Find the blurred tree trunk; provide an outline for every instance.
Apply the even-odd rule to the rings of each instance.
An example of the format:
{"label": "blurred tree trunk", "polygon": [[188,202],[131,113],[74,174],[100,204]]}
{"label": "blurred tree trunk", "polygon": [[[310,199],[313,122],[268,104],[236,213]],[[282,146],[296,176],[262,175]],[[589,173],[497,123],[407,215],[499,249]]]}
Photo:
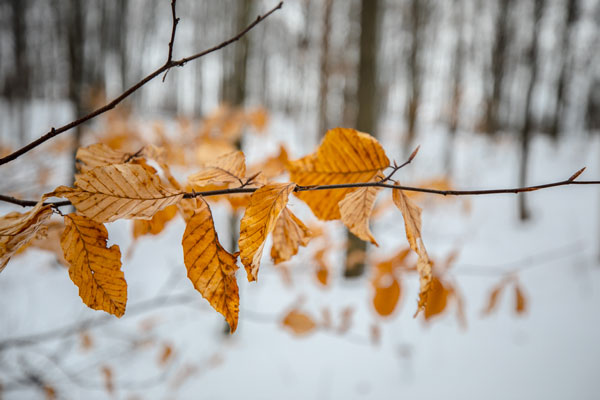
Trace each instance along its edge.
{"label": "blurred tree trunk", "polygon": [[[68,60],[68,97],[74,110],[75,118],[81,117],[85,111],[83,100],[84,60],[85,26],[83,11],[82,7],[83,3],[78,0],[69,0],[67,10],[62,10],[65,12],[66,24],[66,33]],[[77,150],[80,146],[82,134],[82,125],[78,125],[75,129],[73,145],[73,160],[72,177],[73,181],[76,170],[75,161],[75,155]]]}
{"label": "blurred tree trunk", "polygon": [[410,31],[410,44],[408,58],[408,101],[406,110],[407,128],[407,133],[403,150],[408,155],[417,134],[418,112],[421,100],[422,84],[422,74],[421,55],[423,47],[423,36],[429,12],[426,0],[411,0],[410,5],[410,10],[407,21]]}
{"label": "blurred tree trunk", "polygon": [[333,4],[333,0],[324,0],[324,8],[322,25],[321,40],[320,72],[319,85],[319,100],[318,132],[318,136],[323,136],[327,130],[331,127],[328,122],[328,104],[327,100],[328,94],[328,82],[330,77],[329,64],[329,57],[331,21],[331,13]]}
{"label": "blurred tree trunk", "polygon": [[10,7],[12,15],[12,23],[14,75],[9,81],[9,98],[14,102],[16,106],[18,141],[18,145],[21,146],[27,142],[28,125],[26,115],[26,102],[29,93],[30,79],[30,72],[29,63],[27,57],[27,27],[25,18],[28,5],[28,0],[10,0]]}
{"label": "blurred tree trunk", "polygon": [[464,28],[465,20],[464,16],[465,8],[463,0],[454,0],[453,5],[453,23],[456,35],[456,39],[452,69],[452,89],[449,112],[448,125],[449,138],[446,147],[444,163],[446,176],[450,176],[452,172],[454,143],[456,134],[460,120],[460,115],[463,87],[463,66],[465,55]]}
{"label": "blurred tree trunk", "polygon": [[[533,19],[533,29],[531,42],[527,54],[526,61],[530,74],[530,80],[527,88],[524,113],[524,119],[521,131],[521,150],[520,177],[519,182],[520,186],[526,186],[527,182],[527,170],[530,150],[531,132],[534,125],[534,116],[532,110],[532,99],[538,73],[538,53],[540,30],[540,22],[545,6],[545,0],[531,0],[534,2]],[[527,205],[526,198],[526,194],[524,192],[518,196],[519,212],[519,216],[522,221],[526,220],[530,218],[530,211]]]}
{"label": "blurred tree trunk", "polygon": [[499,0],[499,8],[495,24],[496,31],[492,53],[491,66],[491,77],[492,83],[491,94],[488,96],[485,120],[485,129],[488,134],[493,134],[502,128],[499,113],[503,87],[508,49],[509,33],[510,22],[509,17],[509,12],[511,8],[512,0]]}
{"label": "blurred tree trunk", "polygon": [[[377,83],[377,52],[378,10],[379,0],[361,0],[361,9],[360,24],[361,28],[358,85],[357,95],[358,99],[358,112],[356,126],[357,130],[375,135],[377,128],[378,104],[376,95]],[[344,276],[348,278],[361,276],[364,272],[365,264],[366,243],[348,232],[348,243]]]}
{"label": "blurred tree trunk", "polygon": [[567,0],[566,5],[566,19],[564,24],[558,58],[560,67],[560,72],[556,88],[556,106],[553,116],[553,120],[550,127],[550,133],[552,137],[557,138],[562,128],[565,112],[567,107],[566,96],[566,92],[569,82],[569,74],[572,66],[570,60],[572,52],[571,49],[573,26],[578,18],[579,10],[578,0]]}

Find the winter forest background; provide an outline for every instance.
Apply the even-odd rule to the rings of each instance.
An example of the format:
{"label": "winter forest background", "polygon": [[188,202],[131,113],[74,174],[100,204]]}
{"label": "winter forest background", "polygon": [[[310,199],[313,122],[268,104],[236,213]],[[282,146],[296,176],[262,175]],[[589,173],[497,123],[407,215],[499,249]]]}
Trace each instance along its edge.
{"label": "winter forest background", "polygon": [[[240,330],[233,338],[223,335],[222,317],[208,313],[201,297],[194,297],[183,273],[169,270],[181,261],[178,245],[183,224],[170,226],[158,237],[132,242],[127,223],[117,223],[108,231],[131,245],[130,298],[147,301],[144,310],[120,320],[106,320],[100,313],[85,309],[52,255],[39,251],[25,254],[0,275],[0,398],[198,398],[236,398],[379,398],[386,396],[426,398],[443,395],[449,398],[593,398],[600,388],[597,378],[600,325],[600,213],[597,187],[567,187],[528,195],[461,199],[423,198],[425,239],[440,263],[454,264],[447,280],[462,295],[432,322],[413,318],[417,278],[404,277],[401,306],[387,319],[372,311],[369,267],[355,279],[349,279],[345,244],[328,252],[326,261],[332,278],[325,287],[314,279],[314,257],[308,253],[280,276],[275,267],[254,287],[244,283]],[[590,180],[600,175],[600,0],[286,0],[282,9],[234,45],[176,70],[144,87],[113,112],[125,125],[114,125],[109,114],[71,132],[60,156],[41,149],[1,169],[0,193],[30,197],[72,182],[74,151],[113,127],[134,126],[142,132],[160,121],[168,131],[197,128],[224,103],[233,108],[266,110],[269,119],[263,135],[246,132],[237,143],[253,161],[275,153],[283,142],[293,160],[313,151],[327,130],[340,125],[371,133],[383,143],[389,155],[401,163],[418,144],[421,152],[401,178],[402,182],[458,188],[515,187],[564,179],[584,165]],[[164,62],[171,26],[169,0],[0,0],[0,155],[104,104]],[[277,2],[270,0],[178,0],[177,56],[186,56],[232,37]],[[352,326],[334,331],[321,322],[307,337],[295,338],[281,321],[287,310],[299,308],[320,320],[324,310]],[[382,247],[366,249],[370,259],[392,255],[405,240],[400,221],[387,215],[378,220],[373,229]],[[507,281],[526,292],[526,312],[514,303],[509,290],[494,316],[481,317],[494,288]],[[68,333],[17,345],[9,340],[64,327]],[[229,234],[230,210],[224,207],[215,213],[224,236]],[[346,239],[338,226],[330,234],[336,244]],[[15,210],[2,204],[3,213]]]}

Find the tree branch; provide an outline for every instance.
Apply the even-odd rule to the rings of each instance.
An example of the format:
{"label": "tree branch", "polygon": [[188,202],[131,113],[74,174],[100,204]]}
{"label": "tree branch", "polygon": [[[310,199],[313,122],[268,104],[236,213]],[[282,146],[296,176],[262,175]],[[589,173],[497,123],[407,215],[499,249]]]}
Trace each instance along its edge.
{"label": "tree branch", "polygon": [[[303,186],[297,185],[293,192],[300,192],[368,187],[377,187],[407,191],[433,194],[447,196],[466,196],[481,195],[504,194],[516,194],[535,191],[555,187],[573,185],[600,185],[600,181],[577,181],[575,180],[585,168],[583,168],[574,174],[568,179],[560,181],[532,186],[512,188],[467,190],[442,190],[390,184],[381,181],[326,185]],[[249,188],[244,185],[240,187],[216,190],[193,192],[184,192],[183,199],[191,199],[199,196],[206,197],[221,195],[252,193],[259,189],[257,188]],[[34,207],[39,201],[31,200],[23,200],[13,197],[0,194],[0,201],[10,203],[24,207]],[[46,202],[43,204],[50,205],[56,208],[71,205],[70,201],[64,200],[64,201]]]}
{"label": "tree branch", "polygon": [[235,36],[223,42],[218,45],[191,56],[176,60],[172,60],[172,52],[174,43],[176,27],[178,19],[175,14],[175,0],[172,0],[173,25],[169,47],[168,61],[162,66],[128,89],[115,99],[103,106],[78,119],[58,128],[53,128],[44,135],[10,154],[4,157],[0,158],[0,165],[10,162],[56,136],[88,121],[114,108],[121,102],[139,89],[147,83],[163,73],[176,66],[181,67],[188,62],[199,58],[221,49],[237,41],[257,25],[263,21],[273,13],[282,7],[284,1],[280,1],[277,5],[264,15],[258,16],[256,20]]}

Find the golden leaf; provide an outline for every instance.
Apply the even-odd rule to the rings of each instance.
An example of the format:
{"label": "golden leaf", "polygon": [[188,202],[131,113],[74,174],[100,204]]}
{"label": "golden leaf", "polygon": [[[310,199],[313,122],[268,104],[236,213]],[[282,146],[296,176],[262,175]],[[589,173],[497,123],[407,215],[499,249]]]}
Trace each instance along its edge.
{"label": "golden leaf", "polygon": [[424,314],[426,321],[432,317],[442,313],[446,308],[448,301],[448,296],[450,292],[446,288],[438,278],[434,277],[430,285],[430,290],[428,296],[427,302],[424,310]]}
{"label": "golden leaf", "polygon": [[273,243],[271,251],[271,256],[275,264],[287,261],[298,252],[299,246],[306,246],[309,242],[311,238],[311,233],[301,220],[296,217],[286,206],[277,221],[272,234]]}
{"label": "golden leaf", "polygon": [[492,313],[495,309],[497,306],[500,296],[501,292],[504,287],[504,283],[502,282],[498,285],[493,288],[489,295],[488,302],[485,309],[482,312],[483,315],[488,315]]}
{"label": "golden leaf", "polygon": [[295,189],[295,184],[291,183],[271,183],[260,188],[251,195],[250,202],[241,220],[239,244],[240,256],[242,262],[246,269],[249,281],[256,281],[262,253],[267,236],[272,232],[281,213],[287,205],[289,194]]}
{"label": "golden leaf", "polygon": [[76,159],[78,162],[78,168],[80,172],[84,173],[96,167],[101,166],[123,163],[133,155],[131,154],[114,150],[106,144],[101,143],[97,143],[86,147],[82,147],[77,150]]}
{"label": "golden leaf", "polygon": [[79,294],[83,302],[92,309],[102,310],[119,317],[124,314],[127,300],[127,284],[121,271],[120,250],[118,244],[107,248],[108,233],[105,226],[86,217],[73,214],[69,214],[64,216],[65,230],[61,238],[61,244],[65,258],[69,264],[69,277],[79,289]]}
{"label": "golden leaf", "polygon": [[71,201],[79,213],[97,222],[110,222],[123,218],[133,218],[150,219],[156,212],[180,201],[184,192],[161,185],[158,176],[151,174],[143,165],[117,164],[97,167],[79,176],[76,180],[73,188],[61,186],[47,196],[66,197]]}
{"label": "golden leaf", "polygon": [[417,269],[420,279],[420,289],[417,313],[427,306],[428,296],[430,290],[433,277],[432,272],[432,265],[422,240],[421,233],[421,209],[408,198],[403,191],[397,189],[393,189],[393,201],[400,210],[403,216],[407,240],[412,250],[418,254]]}
{"label": "golden leaf", "polygon": [[316,328],[316,324],[310,316],[300,311],[294,309],[287,313],[282,322],[282,323],[286,328],[290,329],[292,333],[299,336],[303,336],[308,334]]}
{"label": "golden leaf", "polygon": [[347,194],[339,204],[339,209],[342,221],[350,231],[359,238],[363,240],[368,241],[377,246],[378,245],[369,228],[369,220],[377,194],[380,188],[374,187],[361,187]]}
{"label": "golden leaf", "polygon": [[524,294],[522,290],[518,284],[516,285],[515,286],[515,310],[517,314],[522,314],[526,312],[526,299]]}
{"label": "golden leaf", "polygon": [[246,170],[244,154],[240,151],[235,151],[221,156],[205,163],[201,171],[188,177],[188,182],[197,187],[203,187],[209,185],[236,183],[240,183],[245,176]]}
{"label": "golden leaf", "polygon": [[206,202],[200,200],[200,206],[188,222],[183,236],[182,243],[184,255],[184,262],[188,272],[188,277],[195,287],[217,312],[222,313],[229,325],[232,334],[237,328],[239,309],[239,291],[235,275],[237,269],[236,258],[225,250],[220,244],[215,230],[211,211]]}
{"label": "golden leaf", "polygon": [[140,236],[149,234],[152,235],[157,235],[163,231],[166,224],[176,216],[178,210],[177,205],[171,205],[162,210],[158,211],[150,220],[133,220],[133,237],[137,238]]}
{"label": "golden leaf", "polygon": [[376,273],[372,281],[372,285],[374,289],[373,304],[374,309],[380,316],[385,317],[390,316],[394,311],[400,299],[401,293],[401,289],[400,284],[396,278],[392,273],[393,269],[392,264],[388,262],[378,264]]}
{"label": "golden leaf", "polygon": [[45,221],[53,214],[50,205],[43,205],[43,199],[32,209],[25,213],[20,213],[16,212],[10,213],[0,218],[0,273],[5,268],[9,260],[20,248],[28,243],[36,234]]}
{"label": "golden leaf", "polygon": [[[289,163],[290,179],[298,185],[316,185],[345,184],[371,181],[378,173],[389,166],[389,161],[383,149],[376,139],[365,133],[358,132],[352,129],[336,128],[328,132],[316,152],[303,158]],[[341,218],[338,203],[354,188],[322,191],[308,191],[298,193],[298,197],[307,203],[315,215],[321,220],[332,220]]]}

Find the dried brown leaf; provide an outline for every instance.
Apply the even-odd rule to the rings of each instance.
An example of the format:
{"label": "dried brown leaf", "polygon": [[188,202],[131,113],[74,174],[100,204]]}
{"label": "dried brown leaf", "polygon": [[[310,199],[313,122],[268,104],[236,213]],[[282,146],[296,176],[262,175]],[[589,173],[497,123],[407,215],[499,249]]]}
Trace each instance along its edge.
{"label": "dried brown leaf", "polygon": [[316,324],[312,318],[307,314],[298,310],[294,309],[287,313],[282,322],[283,326],[289,329],[293,333],[298,336],[304,336],[312,332],[316,328]]}
{"label": "dried brown leaf", "polygon": [[158,235],[163,231],[167,223],[173,219],[177,214],[178,209],[177,205],[171,205],[159,211],[149,220],[133,220],[133,237],[137,238],[144,235]]}
{"label": "dried brown leaf", "polygon": [[[329,130],[316,152],[303,158],[289,163],[288,168],[291,180],[299,185],[323,185],[348,183],[369,182],[381,171],[389,166],[389,160],[381,146],[373,136],[350,129],[337,128]],[[313,212],[319,219],[326,220],[340,219],[341,215],[338,206],[339,202],[350,192],[355,189],[350,188],[327,191],[307,191],[298,193],[298,197],[307,203]]]}
{"label": "dried brown leaf", "polygon": [[200,205],[188,222],[183,236],[182,243],[184,255],[184,262],[188,272],[188,277],[195,287],[217,312],[222,313],[229,325],[232,334],[237,328],[239,309],[239,291],[235,275],[237,269],[236,258],[225,250],[220,244],[215,230],[211,211],[205,201],[199,201]]}
{"label": "dried brown leaf", "polygon": [[65,258],[69,264],[69,277],[79,289],[79,294],[83,302],[92,309],[102,310],[119,317],[124,314],[127,300],[127,284],[121,269],[120,250],[118,244],[107,248],[108,233],[103,225],[86,217],[73,214],[69,214],[64,216],[65,230],[61,238],[61,244]]}
{"label": "dried brown leaf", "polygon": [[408,198],[402,190],[393,189],[393,201],[402,213],[405,225],[406,236],[411,249],[418,254],[417,269],[420,280],[420,289],[417,313],[421,310],[427,307],[428,297],[433,277],[432,269],[432,265],[422,240],[421,233],[421,209]]}
{"label": "dried brown leaf", "polygon": [[306,246],[309,242],[311,238],[311,233],[301,220],[296,217],[286,206],[277,221],[272,234],[273,242],[271,252],[271,256],[275,264],[287,261],[293,256],[298,253],[299,246]]}
{"label": "dried brown leaf", "polygon": [[515,285],[515,312],[518,314],[523,314],[525,313],[527,309],[527,305],[526,298],[523,291],[519,285],[517,285],[519,284]]}
{"label": "dried brown leaf", "polygon": [[28,243],[33,238],[44,223],[52,214],[51,206],[44,205],[42,200],[36,206],[26,213],[20,213],[16,212],[10,213],[0,218],[0,272],[2,272],[10,259],[20,248]]}
{"label": "dried brown leaf", "polygon": [[221,156],[205,163],[201,171],[188,177],[188,182],[196,187],[203,187],[209,185],[215,185],[233,183],[240,183],[245,176],[246,170],[244,154],[240,151],[235,151]]}
{"label": "dried brown leaf", "polygon": [[118,164],[97,167],[79,176],[76,180],[73,188],[61,186],[48,196],[66,197],[71,201],[79,213],[98,222],[110,222],[123,218],[131,218],[150,219],[157,212],[171,205],[179,202],[183,196],[182,191],[163,186],[157,176],[150,173],[143,165]]}
{"label": "dried brown leaf", "polygon": [[262,253],[267,236],[274,230],[277,220],[287,204],[289,194],[295,189],[295,184],[285,183],[274,183],[263,186],[251,195],[250,202],[241,220],[239,244],[240,256],[242,262],[246,269],[249,281],[256,281]]}
{"label": "dried brown leaf", "polygon": [[374,187],[363,187],[355,190],[347,194],[339,204],[339,209],[341,216],[341,220],[352,233],[362,240],[368,241],[377,246],[378,245],[369,228],[369,221],[375,200],[380,188]]}

